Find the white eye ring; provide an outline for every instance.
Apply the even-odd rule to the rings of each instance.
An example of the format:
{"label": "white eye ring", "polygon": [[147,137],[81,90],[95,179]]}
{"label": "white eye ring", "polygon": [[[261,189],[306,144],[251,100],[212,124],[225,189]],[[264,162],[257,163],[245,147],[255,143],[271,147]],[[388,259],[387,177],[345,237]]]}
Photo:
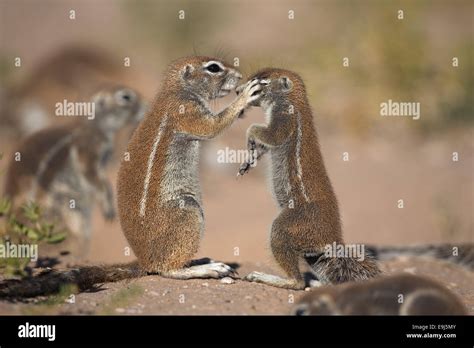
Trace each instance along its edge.
{"label": "white eye ring", "polygon": [[[223,64],[217,61],[209,61],[202,65],[207,73],[212,74],[221,74],[224,72],[225,68]],[[211,69],[215,69],[214,66],[218,66],[218,70],[213,71],[209,69],[212,67],[214,68]]]}

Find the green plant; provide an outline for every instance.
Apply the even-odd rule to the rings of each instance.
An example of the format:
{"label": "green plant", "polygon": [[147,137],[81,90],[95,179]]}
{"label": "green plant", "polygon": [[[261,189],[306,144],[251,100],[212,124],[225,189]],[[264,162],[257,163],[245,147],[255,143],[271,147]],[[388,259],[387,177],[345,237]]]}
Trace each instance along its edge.
{"label": "green plant", "polygon": [[[28,274],[27,270],[31,259],[18,254],[12,255],[8,252],[10,247],[27,246],[38,246],[44,243],[51,244],[61,243],[66,237],[66,231],[57,231],[55,224],[47,220],[43,215],[39,206],[33,202],[27,202],[21,206],[16,215],[11,202],[8,198],[2,197],[0,200],[0,272],[6,278],[24,277]],[[0,161],[2,157],[0,153]]]}
{"label": "green plant", "polygon": [[[44,243],[51,244],[61,243],[66,237],[66,231],[56,231],[55,225],[44,219],[39,206],[33,202],[28,202],[21,206],[20,213],[18,217],[12,212],[11,203],[7,198],[0,199],[0,218],[2,218],[3,227],[0,233],[0,243],[5,250],[12,245],[40,245]],[[4,257],[0,258],[0,270],[6,278],[27,276],[27,267],[30,262],[29,258],[18,257]]]}

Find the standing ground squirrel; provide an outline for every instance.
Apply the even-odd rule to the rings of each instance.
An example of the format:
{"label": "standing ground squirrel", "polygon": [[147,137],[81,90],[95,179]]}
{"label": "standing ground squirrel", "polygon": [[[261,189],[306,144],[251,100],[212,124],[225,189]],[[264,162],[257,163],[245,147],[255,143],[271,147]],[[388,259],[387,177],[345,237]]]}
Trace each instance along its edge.
{"label": "standing ground squirrel", "polygon": [[329,257],[324,254],[324,247],[333,243],[343,244],[341,225],[337,200],[324,165],[316,131],[313,122],[313,115],[308,101],[304,84],[301,78],[293,72],[280,69],[267,68],[256,73],[251,81],[259,81],[262,86],[261,98],[252,104],[262,106],[269,124],[253,124],[247,131],[247,142],[250,153],[249,160],[241,166],[238,176],[245,174],[265,152],[270,151],[272,160],[271,171],[274,195],[281,210],[279,215],[273,222],[270,239],[272,252],[277,262],[291,279],[286,279],[271,275],[255,272],[248,275],[247,280],[290,289],[303,289],[306,285],[298,264],[302,258],[309,264],[320,282],[325,283],[338,283],[353,280],[364,280],[378,275],[380,272],[375,262],[366,256],[360,261],[350,257]]}
{"label": "standing ground squirrel", "polygon": [[225,129],[254,101],[259,97],[258,93],[261,88],[257,81],[246,84],[241,93],[229,107],[215,115],[209,108],[209,101],[227,95],[236,87],[242,76],[238,71],[216,58],[195,56],[180,59],[172,63],[167,70],[162,86],[151,108],[133,135],[127,149],[130,159],[121,163],[117,182],[119,215],[123,231],[141,266],[146,272],[177,279],[220,277],[232,274],[234,270],[222,263],[212,263],[190,267],[190,261],[198,250],[200,240],[204,231],[204,219],[202,207],[198,168],[200,140],[212,139]]}
{"label": "standing ground squirrel", "polygon": [[300,299],[294,309],[294,313],[298,315],[467,315],[466,308],[458,297],[439,283],[429,278],[407,274],[398,274],[369,280],[365,282],[356,282],[325,287],[313,290]]}
{"label": "standing ground squirrel", "polygon": [[144,111],[140,98],[132,89],[116,86],[109,86],[102,89],[92,97],[91,101],[94,105],[95,115],[89,119],[80,120],[57,127],[46,128],[27,137],[19,147],[9,165],[5,185],[5,194],[12,199],[15,208],[27,201],[34,201],[39,204],[45,216],[67,228],[71,232],[67,239],[67,247],[82,255],[87,254],[91,230],[91,217],[94,202],[99,201],[105,218],[112,219],[116,216],[112,187],[106,176],[105,169],[113,153],[115,134],[125,126],[135,124],[142,118]]}

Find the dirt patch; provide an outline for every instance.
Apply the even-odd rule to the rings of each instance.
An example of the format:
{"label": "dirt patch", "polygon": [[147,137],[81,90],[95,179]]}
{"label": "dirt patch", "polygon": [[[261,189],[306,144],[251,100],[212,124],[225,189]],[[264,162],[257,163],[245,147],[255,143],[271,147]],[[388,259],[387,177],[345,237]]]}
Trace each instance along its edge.
{"label": "dirt patch", "polygon": [[[6,314],[83,314],[106,315],[285,315],[290,313],[294,302],[304,295],[304,291],[295,291],[275,288],[264,285],[246,282],[238,279],[232,284],[224,284],[219,280],[209,279],[184,281],[165,279],[158,276],[148,276],[136,280],[105,284],[96,291],[76,294],[74,303],[67,297],[57,299],[57,303],[50,301],[44,305],[39,298],[28,304],[0,302],[0,312]],[[474,314],[474,278],[471,272],[461,267],[442,261],[418,258],[407,258],[382,263],[382,267],[387,274],[406,272],[432,277],[442,283],[462,298],[470,314]],[[255,270],[280,274],[261,264],[245,263],[238,269],[241,276]]]}

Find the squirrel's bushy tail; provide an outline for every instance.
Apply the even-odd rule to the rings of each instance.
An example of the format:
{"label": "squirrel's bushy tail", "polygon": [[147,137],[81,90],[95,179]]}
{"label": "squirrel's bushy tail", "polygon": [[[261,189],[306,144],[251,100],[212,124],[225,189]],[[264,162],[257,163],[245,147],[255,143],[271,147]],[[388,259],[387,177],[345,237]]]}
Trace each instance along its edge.
{"label": "squirrel's bushy tail", "polygon": [[323,253],[306,255],[305,260],[311,267],[315,275],[320,282],[324,284],[337,284],[352,281],[359,281],[373,278],[381,274],[381,272],[374,258],[366,254],[362,260],[352,257],[338,257],[328,256]]}
{"label": "squirrel's bushy tail", "polygon": [[79,291],[83,291],[88,290],[99,284],[109,282],[114,282],[127,279],[137,278],[146,275],[146,272],[139,268],[137,261],[126,264],[120,264],[100,266],[79,266],[65,270],[51,270],[45,271],[37,275],[19,280],[5,280],[0,283],[0,298],[25,298],[51,294],[59,292],[62,286],[69,285],[76,285]]}
{"label": "squirrel's bushy tail", "polygon": [[428,257],[445,260],[465,267],[474,272],[474,243],[460,243],[458,244],[440,244],[436,245],[430,244],[424,245],[402,246],[366,246],[366,248],[377,260],[388,260],[405,255],[408,256],[413,256]]}

